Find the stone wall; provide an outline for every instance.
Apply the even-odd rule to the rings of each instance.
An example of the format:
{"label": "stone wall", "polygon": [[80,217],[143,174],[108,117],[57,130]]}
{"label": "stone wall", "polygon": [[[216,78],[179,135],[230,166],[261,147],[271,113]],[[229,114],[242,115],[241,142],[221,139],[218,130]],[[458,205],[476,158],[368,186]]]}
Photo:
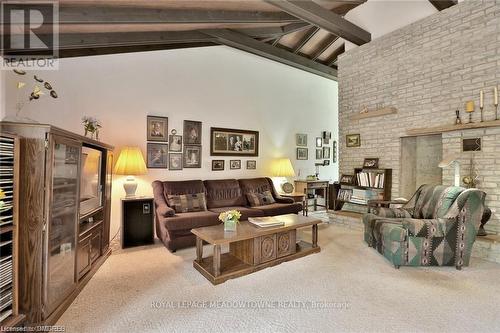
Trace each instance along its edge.
{"label": "stone wall", "polygon": [[[399,196],[401,153],[400,138],[406,135],[406,130],[421,127],[454,124],[455,110],[459,108],[465,123],[464,105],[467,100],[474,100],[478,106],[480,89],[485,91],[485,120],[494,119],[493,96],[493,87],[500,84],[500,1],[465,1],[454,6],[345,53],[339,58],[340,148],[340,173],[352,173],[353,168],[361,166],[364,157],[380,157],[380,167],[393,169],[392,198]],[[487,229],[496,232],[500,232],[500,129],[494,128],[489,130],[451,132],[443,135],[443,158],[455,152],[465,164],[462,172],[468,171],[467,165],[472,153],[462,153],[460,148],[461,136],[479,136],[483,137],[483,152],[474,154],[480,177],[479,187],[488,193],[488,204],[495,213]],[[372,110],[382,105],[396,107],[399,113],[379,117],[352,121],[350,117],[365,108]],[[346,148],[345,134],[361,134],[361,147]],[[453,184],[453,171],[445,169],[443,173],[443,183]],[[478,108],[472,117],[475,122],[479,121]]]}

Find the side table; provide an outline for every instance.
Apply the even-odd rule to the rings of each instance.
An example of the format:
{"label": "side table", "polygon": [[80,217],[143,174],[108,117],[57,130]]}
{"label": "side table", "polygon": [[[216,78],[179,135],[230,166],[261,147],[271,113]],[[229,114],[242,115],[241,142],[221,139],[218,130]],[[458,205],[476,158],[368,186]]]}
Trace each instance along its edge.
{"label": "side table", "polygon": [[121,238],[122,248],[152,244],[154,243],[154,230],[153,197],[134,197],[132,198],[122,198],[122,223]]}
{"label": "side table", "polygon": [[301,202],[303,206],[303,216],[307,216],[308,208],[306,207],[308,207],[307,203],[305,199],[305,193],[295,192],[291,192],[293,193],[285,193],[279,194],[283,197],[291,198],[295,201],[293,202]]}

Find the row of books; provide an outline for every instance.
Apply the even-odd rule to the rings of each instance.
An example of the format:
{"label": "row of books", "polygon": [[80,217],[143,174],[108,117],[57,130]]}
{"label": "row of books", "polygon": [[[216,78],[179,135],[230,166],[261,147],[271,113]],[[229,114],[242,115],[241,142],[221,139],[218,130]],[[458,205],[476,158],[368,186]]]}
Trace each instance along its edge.
{"label": "row of books", "polygon": [[357,174],[357,181],[360,186],[367,187],[380,188],[384,188],[385,175],[386,174],[382,173],[367,171],[362,171],[358,173]]}
{"label": "row of books", "polygon": [[361,189],[340,189],[337,196],[338,200],[360,204],[364,205],[368,204],[368,200],[378,200],[383,199],[383,193],[379,191],[373,191]]}

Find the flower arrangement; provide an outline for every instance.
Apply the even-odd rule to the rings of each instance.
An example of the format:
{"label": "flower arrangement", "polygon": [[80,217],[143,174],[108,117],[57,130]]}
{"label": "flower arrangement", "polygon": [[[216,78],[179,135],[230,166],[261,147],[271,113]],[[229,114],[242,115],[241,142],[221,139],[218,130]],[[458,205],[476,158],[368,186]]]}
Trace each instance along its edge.
{"label": "flower arrangement", "polygon": [[224,230],[227,231],[235,231],[237,223],[239,223],[239,219],[241,218],[241,214],[242,213],[237,210],[229,210],[231,211],[226,211],[219,214],[219,220],[224,223]]}
{"label": "flower arrangement", "polygon": [[92,138],[94,138],[98,140],[99,130],[102,127],[99,121],[95,118],[87,116],[86,116],[82,118],[82,122],[84,126],[85,134],[86,137],[88,133],[90,133]]}

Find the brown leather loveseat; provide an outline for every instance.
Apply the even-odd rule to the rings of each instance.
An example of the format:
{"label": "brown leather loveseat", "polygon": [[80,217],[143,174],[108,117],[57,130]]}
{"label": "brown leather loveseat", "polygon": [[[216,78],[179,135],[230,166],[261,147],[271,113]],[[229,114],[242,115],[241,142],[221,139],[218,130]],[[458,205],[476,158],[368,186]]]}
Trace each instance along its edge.
{"label": "brown leather loveseat", "polygon": [[[296,203],[293,199],[281,197],[276,191],[270,178],[254,178],[252,179],[231,179],[215,180],[163,181],[156,181],[152,183],[154,195],[156,226],[156,234],[170,251],[174,251],[178,249],[195,245],[195,236],[189,231],[194,228],[219,224],[218,216],[221,212],[234,209],[239,210],[242,214],[241,220],[245,220],[249,217],[270,216],[300,212],[302,208],[301,203]],[[173,202],[177,197],[191,195],[197,198],[202,196],[206,203],[206,210],[202,203],[202,208],[195,211],[179,211]],[[269,191],[272,196],[267,204],[250,206],[248,198],[257,195],[269,194]]]}

